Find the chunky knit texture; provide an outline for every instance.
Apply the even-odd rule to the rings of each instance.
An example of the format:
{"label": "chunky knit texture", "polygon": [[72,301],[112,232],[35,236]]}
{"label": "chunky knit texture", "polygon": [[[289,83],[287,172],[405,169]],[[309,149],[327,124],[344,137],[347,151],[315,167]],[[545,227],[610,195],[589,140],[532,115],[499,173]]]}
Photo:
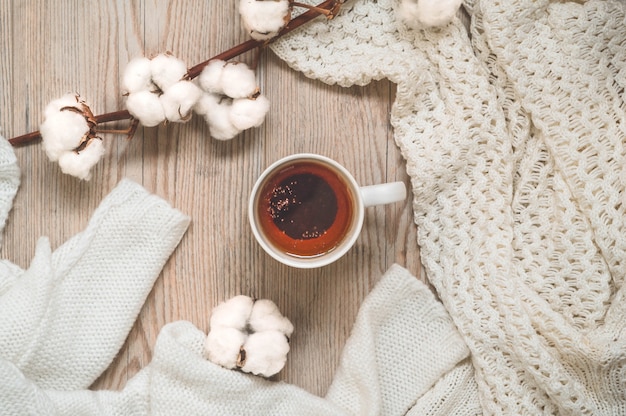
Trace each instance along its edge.
{"label": "chunky knit texture", "polygon": [[626,414],[626,304],[624,282],[626,263],[625,195],[626,171],[626,106],[624,101],[626,82],[626,24],[623,1],[564,2],[476,0],[465,5],[471,16],[470,35],[458,20],[443,29],[411,30],[395,22],[395,0],[357,0],[332,21],[319,20],[274,45],[273,50],[292,67],[322,81],[347,86],[363,84],[386,77],[398,85],[391,117],[396,141],[406,159],[413,186],[415,219],[418,225],[422,259],[429,278],[470,348],[481,404],[485,414]]}

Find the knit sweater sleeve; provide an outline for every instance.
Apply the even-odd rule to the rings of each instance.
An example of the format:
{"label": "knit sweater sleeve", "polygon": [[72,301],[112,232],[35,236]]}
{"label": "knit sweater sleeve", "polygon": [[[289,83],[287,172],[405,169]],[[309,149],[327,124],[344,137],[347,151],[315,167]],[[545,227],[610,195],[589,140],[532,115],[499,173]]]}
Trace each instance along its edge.
{"label": "knit sweater sleeve", "polygon": [[12,286],[0,296],[0,350],[3,358],[12,362],[29,378],[44,388],[69,390],[88,387],[110,363],[123,343],[159,273],[186,230],[189,219],[160,198],[150,194],[140,186],[124,179],[103,201],[92,217],[86,229],[53,251],[47,239],[40,239],[31,267],[16,278]]}
{"label": "knit sweater sleeve", "polygon": [[0,135],[0,244],[2,241],[2,234],[7,218],[20,183],[20,172],[15,154],[11,145],[5,138]]}
{"label": "knit sweater sleeve", "polygon": [[[16,194],[20,183],[20,170],[18,166],[16,157],[12,147],[8,141],[0,135],[0,246],[3,239],[3,231]],[[0,295],[12,285],[15,272],[18,268],[10,262],[0,262]],[[4,268],[6,272],[1,272]]]}

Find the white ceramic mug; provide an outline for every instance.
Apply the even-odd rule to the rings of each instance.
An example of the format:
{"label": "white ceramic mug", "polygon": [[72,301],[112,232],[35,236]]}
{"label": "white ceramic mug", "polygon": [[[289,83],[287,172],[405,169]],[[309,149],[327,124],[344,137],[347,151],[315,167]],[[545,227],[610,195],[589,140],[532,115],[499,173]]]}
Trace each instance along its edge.
{"label": "white ceramic mug", "polygon": [[259,177],[252,190],[249,205],[249,219],[254,236],[265,251],[275,259],[289,266],[300,268],[312,268],[321,267],[336,261],[351,248],[359,236],[364,220],[365,207],[391,203],[404,200],[407,194],[406,187],[402,181],[361,187],[347,170],[337,162],[324,156],[306,153],[288,156],[273,163]]}

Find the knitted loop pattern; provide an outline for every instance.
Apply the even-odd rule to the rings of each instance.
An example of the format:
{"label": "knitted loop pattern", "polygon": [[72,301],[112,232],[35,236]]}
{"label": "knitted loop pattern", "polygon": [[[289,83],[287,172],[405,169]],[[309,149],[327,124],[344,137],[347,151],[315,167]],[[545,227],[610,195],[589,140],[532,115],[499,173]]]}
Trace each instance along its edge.
{"label": "knitted loop pattern", "polygon": [[20,182],[20,172],[15,154],[11,145],[5,138],[0,135],[0,245],[2,242],[2,232],[8,217],[9,212],[12,206],[13,200],[17,192]]}
{"label": "knitted loop pattern", "polygon": [[437,30],[408,30],[395,20],[395,0],[363,0],[353,3],[332,21],[319,20],[271,46],[290,66],[322,81],[350,87],[386,77],[398,85],[390,118],[412,182],[415,219],[418,225],[422,260],[428,276],[471,350],[483,411],[488,414],[626,414],[626,308],[624,282],[626,262],[625,198],[626,172],[626,106],[623,99],[626,82],[626,34],[625,3],[616,1],[565,2],[533,1],[503,2],[492,0],[466,2],[471,18],[470,37],[459,20]]}

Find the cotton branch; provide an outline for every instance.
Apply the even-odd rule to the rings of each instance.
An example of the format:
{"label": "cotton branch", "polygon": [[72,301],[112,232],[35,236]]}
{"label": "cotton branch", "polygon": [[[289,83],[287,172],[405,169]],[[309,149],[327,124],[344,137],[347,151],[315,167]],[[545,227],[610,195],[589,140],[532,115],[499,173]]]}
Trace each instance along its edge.
{"label": "cotton branch", "polygon": [[[269,41],[260,41],[252,39],[248,40],[205,61],[189,68],[185,78],[190,80],[196,78],[210,61],[217,59],[227,61],[256,48],[260,48],[265,46],[270,42],[294,30],[321,15],[331,18],[337,14],[344,0],[327,0],[315,6],[309,6],[299,3],[292,2],[294,6],[303,7],[307,7],[309,10],[290,20],[288,24],[281,30],[277,36]],[[138,125],[137,121],[132,116],[126,109],[94,116],[94,118],[97,124],[117,121],[132,120],[131,124],[128,129],[118,129],[114,130],[98,129],[98,132],[107,133],[116,133],[125,134],[131,139]],[[40,139],[41,135],[39,131],[36,131],[9,139],[10,144],[16,147],[26,145]]]}

